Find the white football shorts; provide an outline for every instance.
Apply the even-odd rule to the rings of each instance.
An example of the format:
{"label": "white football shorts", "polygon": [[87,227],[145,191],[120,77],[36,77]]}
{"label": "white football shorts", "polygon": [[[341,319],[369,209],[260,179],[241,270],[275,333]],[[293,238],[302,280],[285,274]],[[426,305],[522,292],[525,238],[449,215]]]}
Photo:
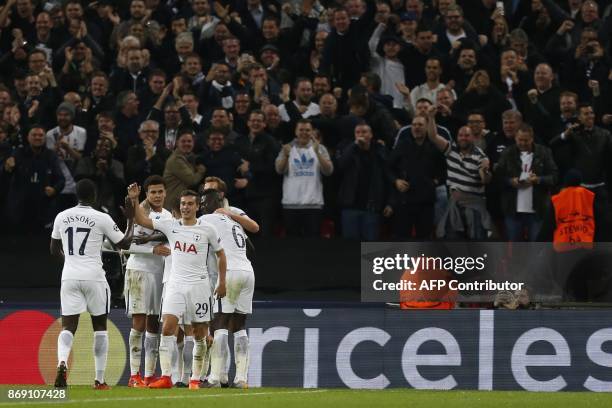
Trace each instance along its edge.
{"label": "white football shorts", "polygon": [[61,282],[60,296],[61,302],[61,312],[62,316],[78,315],[86,311],[93,316],[104,315],[110,313],[110,287],[106,281],[65,280]]}
{"label": "white football shorts", "polygon": [[126,310],[129,317],[135,314],[155,315],[159,314],[162,294],[162,275],[143,271],[128,269],[125,274],[124,289],[124,294],[126,305]]}
{"label": "white football shorts", "polygon": [[[159,321],[163,323],[163,314],[161,309],[162,309],[161,305],[163,305],[166,294],[166,289],[168,282],[164,282],[163,284],[162,293],[161,303],[159,311],[158,310],[159,316]],[[184,330],[183,318],[182,314],[178,319],[178,324],[182,327],[180,328]]]}
{"label": "white football shorts", "polygon": [[214,306],[214,313],[229,313],[252,314],[252,303],[254,292],[255,277],[253,271],[245,270],[228,270],[226,273],[226,296],[221,299],[216,299]]}
{"label": "white football shorts", "polygon": [[165,287],[165,291],[162,306],[162,315],[170,314],[182,319],[184,324],[203,323],[212,321],[212,300],[210,284],[207,278],[201,282],[193,283],[166,282]]}

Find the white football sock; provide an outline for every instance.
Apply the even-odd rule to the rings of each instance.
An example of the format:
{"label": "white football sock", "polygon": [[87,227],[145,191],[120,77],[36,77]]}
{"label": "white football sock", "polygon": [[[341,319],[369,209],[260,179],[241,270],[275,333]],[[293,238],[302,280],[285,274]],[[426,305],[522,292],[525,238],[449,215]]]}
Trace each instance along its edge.
{"label": "white football sock", "polygon": [[151,333],[147,331],[145,335],[144,347],[145,351],[145,377],[149,377],[155,374],[156,365],[158,356],[159,338],[158,334],[154,333]]}
{"label": "white football sock", "polygon": [[246,383],[248,374],[249,364],[249,345],[248,338],[246,330],[240,330],[234,334],[234,356],[236,368],[236,372],[234,380],[234,384],[241,381]]}
{"label": "white football sock", "polygon": [[162,376],[171,376],[172,372],[172,351],[175,347],[176,339],[174,335],[168,336],[163,336],[162,334],[159,348],[160,368],[161,366]]}
{"label": "white football sock", "polygon": [[202,370],[200,378],[202,381],[205,380],[208,374],[210,366],[210,362],[212,347],[212,343],[210,348],[209,346],[208,348],[208,342],[207,344],[207,348],[204,357]]}
{"label": "white football sock", "polygon": [[190,377],[192,373],[192,367],[194,356],[194,336],[185,336],[185,341],[184,348],[182,356],[183,356],[183,364],[182,377],[181,382],[188,385]]}
{"label": "white football sock", "polygon": [[191,380],[199,380],[201,375],[203,364],[204,356],[206,352],[207,347],[205,339],[196,339],[193,351],[193,372],[191,376]]}
{"label": "white football sock", "polygon": [[58,337],[58,350],[57,354],[58,358],[58,367],[62,361],[64,362],[66,367],[68,367],[68,361],[73,342],[74,335],[70,331],[66,330],[62,330]]}
{"label": "white football sock", "polygon": [[[178,368],[179,354],[179,346],[175,341],[173,344],[172,356],[171,360],[172,368],[172,380],[173,384],[179,381],[180,381],[180,372]],[[182,347],[183,343],[181,343],[181,356],[182,354]],[[182,362],[182,357],[181,360]]]}
{"label": "white football sock", "polygon": [[139,373],[141,361],[142,341],[142,337],[143,333],[132,328],[130,331],[129,338],[130,362],[130,367],[131,375],[135,375]]}
{"label": "white football sock", "polygon": [[177,343],[177,359],[176,363],[177,371],[177,377],[175,382],[182,382],[183,377],[184,363],[183,353],[184,351],[184,341],[179,342],[181,343]]}
{"label": "white football sock", "polygon": [[227,354],[229,352],[228,337],[228,330],[224,329],[219,329],[214,332],[214,337],[211,354],[211,367],[209,379],[209,382],[214,383],[220,382],[225,378],[227,383],[227,372],[225,369]]}
{"label": "white football sock", "polygon": [[107,362],[108,346],[108,331],[94,331],[94,340],[93,344],[95,367],[95,379],[101,383],[104,383],[104,375]]}

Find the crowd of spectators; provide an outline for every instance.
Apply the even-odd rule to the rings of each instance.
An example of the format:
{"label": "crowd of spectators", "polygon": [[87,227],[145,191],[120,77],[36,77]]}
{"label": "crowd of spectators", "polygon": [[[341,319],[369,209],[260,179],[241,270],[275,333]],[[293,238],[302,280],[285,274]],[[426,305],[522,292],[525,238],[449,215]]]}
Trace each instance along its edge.
{"label": "crowd of spectators", "polygon": [[[157,173],[165,178],[168,194],[166,207],[170,208],[182,189],[200,187],[207,176],[225,181],[230,204],[242,208],[261,225],[261,235],[338,236],[362,240],[431,238],[537,240],[550,199],[569,170],[577,170],[605,213],[599,220],[607,223],[609,185],[607,181],[612,165],[612,116],[610,42],[612,31],[611,4],[606,0],[335,0],[116,0],[82,1],[6,0],[0,11],[0,211],[13,231],[39,231],[48,226],[57,212],[75,204],[75,182],[85,177],[95,181],[99,190],[97,206],[117,218],[127,185]],[[598,226],[598,239],[605,239],[606,228]]]}

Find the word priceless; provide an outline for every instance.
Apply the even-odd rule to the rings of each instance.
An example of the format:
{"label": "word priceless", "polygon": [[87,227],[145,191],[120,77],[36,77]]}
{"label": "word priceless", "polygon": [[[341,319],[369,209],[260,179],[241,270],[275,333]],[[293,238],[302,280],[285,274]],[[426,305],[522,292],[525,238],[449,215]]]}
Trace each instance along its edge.
{"label": "word priceless", "polygon": [[485,267],[486,253],[481,257],[434,257],[422,255],[417,257],[408,256],[407,254],[397,254],[393,257],[377,257],[373,259],[372,273],[379,275],[386,270],[409,270],[412,275],[419,271],[439,271],[444,270],[449,271],[453,271],[458,274],[462,274],[467,271],[474,271],[472,270],[482,271]]}

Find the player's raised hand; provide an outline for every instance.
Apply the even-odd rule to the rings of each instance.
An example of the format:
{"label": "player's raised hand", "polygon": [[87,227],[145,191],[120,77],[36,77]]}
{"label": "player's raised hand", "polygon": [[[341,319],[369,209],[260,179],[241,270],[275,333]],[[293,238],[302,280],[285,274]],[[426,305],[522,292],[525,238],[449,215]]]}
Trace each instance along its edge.
{"label": "player's raised hand", "polygon": [[127,190],[128,196],[132,201],[138,201],[140,194],[140,186],[136,183],[134,183],[129,186]]}

